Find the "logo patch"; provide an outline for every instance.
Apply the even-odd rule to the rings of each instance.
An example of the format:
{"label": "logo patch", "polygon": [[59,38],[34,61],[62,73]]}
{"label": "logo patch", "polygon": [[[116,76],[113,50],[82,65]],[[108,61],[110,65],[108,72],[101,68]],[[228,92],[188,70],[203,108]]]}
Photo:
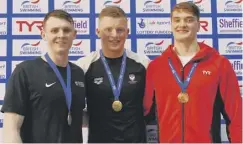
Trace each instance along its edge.
{"label": "logo patch", "polygon": [[55,82],[50,84],[46,83],[45,85],[47,88],[50,87],[56,83],[57,82]]}
{"label": "logo patch", "polygon": [[80,81],[75,81],[76,86],[80,87],[84,87],[84,83]]}
{"label": "logo patch", "polygon": [[131,80],[127,82],[130,84],[136,84],[138,82],[135,80],[136,78],[134,74],[129,74],[129,79]]}
{"label": "logo patch", "polygon": [[211,75],[211,71],[204,70],[202,71],[203,75],[207,75],[207,76]]}
{"label": "logo patch", "polygon": [[103,83],[103,77],[99,77],[101,78],[94,78],[94,83],[98,85],[102,83]]}

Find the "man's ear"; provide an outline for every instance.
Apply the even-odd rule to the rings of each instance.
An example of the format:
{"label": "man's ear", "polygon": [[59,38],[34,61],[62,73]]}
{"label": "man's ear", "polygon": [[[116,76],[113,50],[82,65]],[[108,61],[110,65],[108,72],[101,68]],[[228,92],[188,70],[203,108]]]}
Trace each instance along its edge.
{"label": "man's ear", "polygon": [[96,35],[100,38],[100,31],[97,27],[96,31]]}
{"label": "man's ear", "polygon": [[200,26],[200,21],[198,21],[198,28],[197,32],[201,31],[200,30],[201,24]]}
{"label": "man's ear", "polygon": [[47,40],[46,35],[44,31],[44,29],[42,29],[41,32],[41,36],[44,41],[46,41]]}
{"label": "man's ear", "polygon": [[74,39],[72,40],[75,40],[77,35],[77,30],[74,31],[74,36],[73,37]]}

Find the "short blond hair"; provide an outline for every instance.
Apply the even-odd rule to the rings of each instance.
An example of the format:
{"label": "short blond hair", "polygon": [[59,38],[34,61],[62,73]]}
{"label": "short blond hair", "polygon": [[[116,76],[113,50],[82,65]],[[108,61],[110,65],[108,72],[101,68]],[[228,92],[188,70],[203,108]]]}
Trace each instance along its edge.
{"label": "short blond hair", "polygon": [[104,17],[120,18],[127,18],[126,14],[125,13],[120,7],[114,6],[107,6],[106,8],[102,9],[101,13],[99,15],[99,19],[100,19]]}

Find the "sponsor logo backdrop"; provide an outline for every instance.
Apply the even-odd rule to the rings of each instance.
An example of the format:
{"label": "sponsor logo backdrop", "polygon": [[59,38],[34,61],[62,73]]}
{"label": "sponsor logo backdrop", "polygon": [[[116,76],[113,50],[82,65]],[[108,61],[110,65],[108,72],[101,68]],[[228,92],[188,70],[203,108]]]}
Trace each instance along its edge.
{"label": "sponsor logo backdrop", "polygon": [[[6,84],[10,76],[16,65],[24,60],[31,59],[44,54],[46,51],[46,43],[40,38],[40,31],[42,28],[42,21],[45,14],[54,9],[63,9],[70,13],[74,18],[76,28],[78,32],[77,38],[73,43],[70,53],[70,60],[74,61],[80,57],[88,55],[92,51],[100,49],[100,41],[95,33],[98,15],[102,8],[111,5],[119,6],[126,12],[129,19],[129,25],[130,31],[129,36],[125,45],[127,49],[129,49],[142,55],[147,55],[151,60],[160,55],[173,40],[171,33],[171,29],[170,12],[172,8],[176,3],[184,1],[190,1],[194,3],[200,8],[201,16],[200,22],[201,28],[198,34],[198,41],[203,42],[217,49],[221,55],[223,55],[229,59],[237,75],[240,89],[242,89],[242,44],[243,46],[242,33],[243,24],[242,17],[242,8],[243,0],[1,0],[0,5],[0,83],[0,108],[3,102]],[[156,126],[152,125],[148,129],[148,140],[151,142],[156,141]],[[228,142],[225,129],[225,122],[222,120],[222,138],[224,142]],[[2,141],[2,114],[0,114],[0,141]]]}

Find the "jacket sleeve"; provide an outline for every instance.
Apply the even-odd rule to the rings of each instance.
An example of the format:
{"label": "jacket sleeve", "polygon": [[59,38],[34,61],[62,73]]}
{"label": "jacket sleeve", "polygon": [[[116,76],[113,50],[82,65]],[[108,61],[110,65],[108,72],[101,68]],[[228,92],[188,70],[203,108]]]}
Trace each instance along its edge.
{"label": "jacket sleeve", "polygon": [[224,58],[222,65],[221,63],[222,68],[221,71],[222,73],[220,77],[220,84],[219,82],[221,96],[224,104],[224,110],[227,116],[228,122],[226,122],[229,141],[233,143],[242,143],[242,97],[241,97],[238,83],[236,75],[228,59]]}
{"label": "jacket sleeve", "polygon": [[148,115],[152,106],[153,102],[154,92],[153,77],[153,60],[148,66],[146,73],[146,78],[145,93],[143,101],[144,109],[144,116]]}

